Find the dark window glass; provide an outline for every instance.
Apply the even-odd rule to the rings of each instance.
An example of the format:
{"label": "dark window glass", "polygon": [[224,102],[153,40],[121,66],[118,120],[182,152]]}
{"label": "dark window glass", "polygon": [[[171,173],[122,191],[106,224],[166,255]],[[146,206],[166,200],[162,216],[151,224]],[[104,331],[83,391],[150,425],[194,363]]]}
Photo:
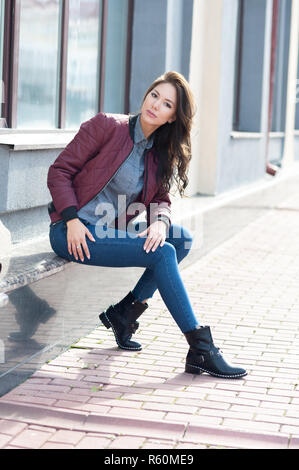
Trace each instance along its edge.
{"label": "dark window glass", "polygon": [[265,24],[266,16],[266,0],[239,0],[239,12],[236,47],[236,65],[235,86],[234,129],[240,131],[255,132],[259,132],[261,128],[262,96],[263,91],[264,57]]}
{"label": "dark window glass", "polygon": [[55,128],[57,125],[57,96],[58,74],[58,56],[59,46],[58,42],[59,34],[59,0],[28,0],[20,2],[20,15],[19,46],[18,69],[17,128]]}
{"label": "dark window glass", "polygon": [[77,127],[81,122],[85,121],[97,113],[99,100],[98,96],[99,86],[99,58],[101,47],[101,22],[102,2],[97,0],[70,0],[69,5],[68,53],[67,58],[66,102],[66,128],[72,128]]}
{"label": "dark window glass", "polygon": [[108,7],[107,29],[106,48],[105,76],[104,101],[104,111],[108,112],[123,113],[125,105],[124,101],[125,95],[126,73],[126,59],[127,37],[128,9],[128,0],[108,0]]}
{"label": "dark window glass", "polygon": [[278,15],[277,33],[275,53],[275,66],[274,79],[273,102],[273,106],[271,127],[271,131],[282,132],[285,130],[285,121],[287,89],[288,68],[289,50],[290,32],[291,4],[291,0],[284,0],[279,2]]}

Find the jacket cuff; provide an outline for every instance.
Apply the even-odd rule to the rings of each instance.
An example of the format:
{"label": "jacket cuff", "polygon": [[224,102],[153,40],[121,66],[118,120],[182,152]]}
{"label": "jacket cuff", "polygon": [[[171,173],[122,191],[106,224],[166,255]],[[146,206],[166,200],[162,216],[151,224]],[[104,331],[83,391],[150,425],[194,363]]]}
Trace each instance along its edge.
{"label": "jacket cuff", "polygon": [[78,216],[76,206],[69,206],[61,212],[61,215],[64,221],[65,222],[66,222],[73,219],[78,218]]}

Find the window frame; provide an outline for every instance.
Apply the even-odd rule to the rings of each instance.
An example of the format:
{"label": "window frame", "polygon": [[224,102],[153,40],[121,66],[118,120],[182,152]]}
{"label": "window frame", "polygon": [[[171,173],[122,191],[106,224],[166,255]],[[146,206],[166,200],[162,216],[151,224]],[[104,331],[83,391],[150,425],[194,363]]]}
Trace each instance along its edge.
{"label": "window frame", "polygon": [[[4,15],[2,79],[4,84],[4,101],[1,105],[0,128],[11,129],[17,130],[17,100],[19,52],[20,10],[21,0],[5,0]],[[66,105],[66,73],[68,42],[69,0],[64,0],[61,5],[59,31],[59,52],[57,96],[57,118],[56,116],[57,125],[56,129],[65,129]],[[97,106],[98,112],[103,111],[105,75],[106,42],[107,32],[107,24],[108,0],[102,0],[101,27],[101,45],[99,53],[99,80],[97,92],[98,100]],[[125,106],[124,113],[129,113],[129,98],[131,70],[132,33],[133,27],[134,5],[134,0],[128,0],[127,38],[126,51],[125,92],[124,100]]]}

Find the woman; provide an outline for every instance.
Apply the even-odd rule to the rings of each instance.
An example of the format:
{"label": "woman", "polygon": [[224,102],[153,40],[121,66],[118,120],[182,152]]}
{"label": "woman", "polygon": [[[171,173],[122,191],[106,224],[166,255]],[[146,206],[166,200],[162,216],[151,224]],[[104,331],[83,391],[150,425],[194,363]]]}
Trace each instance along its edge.
{"label": "woman", "polygon": [[[134,116],[99,113],[81,125],[79,131],[50,167],[48,177],[48,186],[53,199],[49,209],[51,219],[50,232],[51,245],[56,254],[67,259],[89,265],[116,267],[145,267],[145,271],[134,288],[117,304],[111,306],[99,316],[106,328],[112,328],[118,346],[123,349],[138,351],[142,346],[130,338],[139,326],[137,319],[148,307],[147,300],[152,297],[157,288],[172,316],[185,336],[190,347],[186,360],[186,372],[200,374],[204,372],[223,378],[237,378],[246,375],[246,370],[228,365],[214,344],[209,327],[199,325],[193,311],[179,272],[178,264],[189,252],[192,238],[186,229],[171,222],[169,190],[175,181],[182,196],[188,183],[187,171],[191,156],[190,134],[194,110],[194,103],[188,82],[183,76],[175,72],[169,72],[156,79],[145,93],[140,113]],[[146,211],[147,221],[145,230],[132,222],[142,211]]]}

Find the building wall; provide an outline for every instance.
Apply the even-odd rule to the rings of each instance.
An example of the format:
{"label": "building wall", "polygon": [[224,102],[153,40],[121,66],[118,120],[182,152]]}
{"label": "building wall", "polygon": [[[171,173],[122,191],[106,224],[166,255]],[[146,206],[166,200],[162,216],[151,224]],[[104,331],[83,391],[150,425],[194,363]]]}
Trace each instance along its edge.
{"label": "building wall", "polygon": [[[235,131],[234,126],[235,111],[238,38],[238,0],[213,0],[213,6],[204,0],[199,0],[194,3],[190,74],[190,81],[195,93],[198,111],[195,121],[195,130],[193,134],[193,160],[191,166],[191,177],[189,195],[197,193],[209,195],[215,195],[259,180],[264,177],[266,170],[266,158],[270,161],[281,160],[285,152],[285,132],[267,135],[270,79],[271,39],[272,25],[272,0],[245,0],[246,15],[243,26],[243,35],[242,72],[240,80],[240,111],[239,128]],[[288,76],[288,81],[284,79],[284,86],[288,88],[289,93],[284,94],[284,109],[286,109],[286,127],[294,126],[289,120],[295,108],[287,104],[294,98],[292,89],[289,90],[290,77],[294,72],[290,66],[298,57],[294,47],[291,54],[290,49],[296,40],[293,31],[288,51],[289,60],[284,60],[284,71]],[[299,3],[295,0],[292,4],[293,9],[292,13],[293,23],[298,24],[298,15],[294,5]],[[288,153],[291,160],[295,156],[290,146]],[[295,135],[291,135],[292,143]],[[280,112],[274,108],[274,113]],[[291,28],[289,19],[289,33]]]}
{"label": "building wall", "polygon": [[159,76],[165,72],[171,70],[175,70],[181,73],[188,78],[189,74],[190,50],[192,27],[193,0],[142,0],[135,0],[135,5],[133,31],[132,58],[130,95],[130,112],[138,112],[141,101],[148,86]]}
{"label": "building wall", "polygon": [[62,149],[28,150],[24,150],[16,151],[7,147],[9,146],[0,145],[0,218],[2,222],[10,232],[13,244],[39,236],[48,232],[49,225],[50,221],[47,210],[47,204],[51,200],[51,196],[47,187],[47,173],[49,167]]}
{"label": "building wall", "polygon": [[[242,138],[232,138],[231,134],[233,130],[233,117],[235,90],[236,85],[234,81],[236,63],[235,59],[237,14],[237,1],[223,0],[222,32],[221,41],[222,45],[221,66],[219,112],[219,130],[217,180],[215,192],[219,193],[246,183],[250,183],[263,177],[265,172],[265,160],[269,89],[270,42],[271,38],[271,23],[272,13],[271,2],[266,2],[265,8],[257,8],[253,10],[256,15],[260,14],[260,28],[261,34],[264,39],[264,49],[258,52],[256,80],[251,82],[258,82],[260,89],[255,93],[249,87],[249,80],[242,88],[244,96],[241,106],[244,116],[249,115],[252,101],[257,100],[257,105],[252,107],[253,116],[250,123],[255,121],[256,125],[252,130],[249,123],[242,128],[252,132],[261,132],[262,136],[258,138],[250,137],[246,139]],[[255,52],[257,48],[251,39],[251,47]],[[257,37],[257,47],[261,42],[261,38]],[[249,73],[246,67],[243,76]]]}

